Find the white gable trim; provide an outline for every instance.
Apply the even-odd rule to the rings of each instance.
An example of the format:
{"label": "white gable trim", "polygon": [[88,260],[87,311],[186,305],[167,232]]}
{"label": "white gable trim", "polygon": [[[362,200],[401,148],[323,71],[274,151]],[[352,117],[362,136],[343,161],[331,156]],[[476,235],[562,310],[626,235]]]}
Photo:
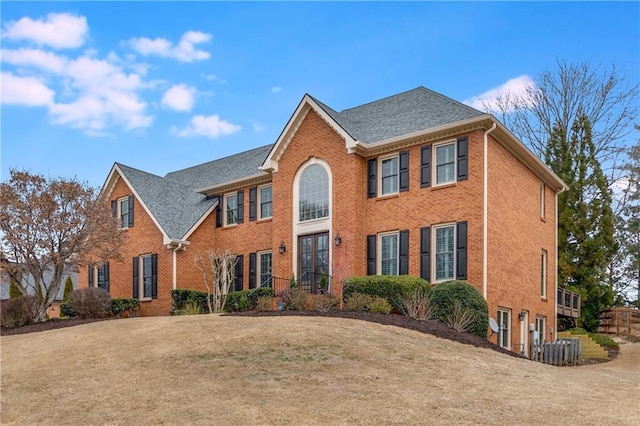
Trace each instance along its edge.
{"label": "white gable trim", "polygon": [[309,111],[313,110],[346,141],[346,149],[356,146],[356,141],[328,114],[306,93],[295,111],[277,140],[275,144],[260,169],[269,172],[277,172],[278,168],[278,162],[284,153]]}
{"label": "white gable trim", "polygon": [[113,167],[107,179],[100,196],[108,199],[112,192],[118,179],[121,178],[132,192],[135,197],[161,233],[163,237],[163,244],[170,244],[171,240],[161,226],[137,192],[120,168],[116,162]]}

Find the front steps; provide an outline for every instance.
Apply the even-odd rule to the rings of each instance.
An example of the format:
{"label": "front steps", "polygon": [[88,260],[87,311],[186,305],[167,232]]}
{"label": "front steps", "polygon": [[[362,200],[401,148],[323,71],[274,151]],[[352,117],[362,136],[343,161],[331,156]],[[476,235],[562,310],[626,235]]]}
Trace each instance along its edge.
{"label": "front steps", "polygon": [[605,349],[590,338],[588,334],[571,334],[569,331],[557,332],[557,339],[574,338],[579,338],[582,342],[583,349],[582,351],[584,359],[595,359],[608,360],[608,353]]}

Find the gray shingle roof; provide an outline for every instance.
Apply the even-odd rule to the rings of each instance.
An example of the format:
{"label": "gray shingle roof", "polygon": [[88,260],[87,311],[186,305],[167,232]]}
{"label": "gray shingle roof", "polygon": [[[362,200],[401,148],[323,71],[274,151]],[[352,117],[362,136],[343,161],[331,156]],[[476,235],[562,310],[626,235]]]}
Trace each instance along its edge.
{"label": "gray shingle roof", "polygon": [[178,182],[174,181],[120,164],[118,166],[124,175],[131,184],[169,238],[174,239],[182,239],[188,231],[202,216],[215,201],[214,199],[208,199],[203,195],[196,192],[191,188],[185,186]]}
{"label": "gray shingle roof", "polygon": [[257,148],[227,157],[184,169],[168,173],[164,178],[178,183],[194,190],[222,184],[261,173],[268,174],[259,169],[269,153],[273,145],[268,145]]}
{"label": "gray shingle roof", "polygon": [[356,107],[337,112],[313,98],[337,123],[355,139],[367,143],[372,143],[457,122],[485,114],[477,110],[440,94],[423,87],[418,88]]}

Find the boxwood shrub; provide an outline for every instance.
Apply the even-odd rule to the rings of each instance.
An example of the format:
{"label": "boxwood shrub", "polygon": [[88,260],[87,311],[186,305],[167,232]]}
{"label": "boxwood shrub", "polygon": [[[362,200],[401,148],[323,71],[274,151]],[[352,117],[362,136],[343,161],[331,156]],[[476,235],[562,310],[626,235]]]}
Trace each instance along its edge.
{"label": "boxwood shrub", "polygon": [[199,307],[201,312],[209,312],[207,301],[207,293],[189,289],[177,289],[171,291],[172,301],[171,315],[174,315],[185,308],[186,305],[190,303],[196,303]]}
{"label": "boxwood shrub", "polygon": [[114,315],[117,316],[125,315],[130,316],[135,316],[140,307],[140,300],[132,298],[115,298],[111,300],[111,310]]}
{"label": "boxwood shrub", "polygon": [[418,277],[407,275],[392,276],[376,275],[360,276],[348,278],[345,282],[343,293],[343,297],[346,301],[353,293],[359,293],[372,296],[378,296],[384,298],[395,310],[400,311],[399,298],[403,295],[419,289],[428,292],[430,288],[429,283],[425,280]]}
{"label": "boxwood shrub", "polygon": [[431,289],[428,296],[430,304],[434,310],[432,318],[440,322],[445,323],[453,314],[455,308],[456,302],[459,302],[462,309],[471,309],[473,320],[467,332],[483,337],[487,337],[488,321],[488,305],[482,296],[475,287],[464,281],[458,281],[454,280],[445,282],[438,285]]}
{"label": "boxwood shrub", "polygon": [[[259,298],[266,296],[274,296],[274,289],[261,287],[253,289],[240,291],[232,291],[228,293],[225,305],[224,312],[229,312],[246,311],[255,309]],[[207,293],[189,289],[177,289],[172,291],[172,297],[173,303],[171,313],[173,315],[179,311],[184,309],[186,304],[196,302],[202,313],[208,313],[209,309],[207,303]]]}

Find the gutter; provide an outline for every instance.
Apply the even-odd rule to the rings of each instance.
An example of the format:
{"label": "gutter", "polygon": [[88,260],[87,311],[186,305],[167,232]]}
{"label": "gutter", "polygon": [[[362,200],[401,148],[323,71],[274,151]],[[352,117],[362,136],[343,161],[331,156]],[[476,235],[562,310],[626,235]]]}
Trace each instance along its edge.
{"label": "gutter", "polygon": [[186,246],[190,243],[186,241],[175,240],[171,240],[167,247],[168,249],[172,249],[172,289],[175,290],[177,289],[177,252],[186,250]]}
{"label": "gutter", "polygon": [[488,135],[498,127],[495,121],[491,127],[491,128],[484,132],[483,143],[483,240],[482,269],[482,294],[485,300],[487,300],[488,284],[487,282],[488,278],[488,221]]}

